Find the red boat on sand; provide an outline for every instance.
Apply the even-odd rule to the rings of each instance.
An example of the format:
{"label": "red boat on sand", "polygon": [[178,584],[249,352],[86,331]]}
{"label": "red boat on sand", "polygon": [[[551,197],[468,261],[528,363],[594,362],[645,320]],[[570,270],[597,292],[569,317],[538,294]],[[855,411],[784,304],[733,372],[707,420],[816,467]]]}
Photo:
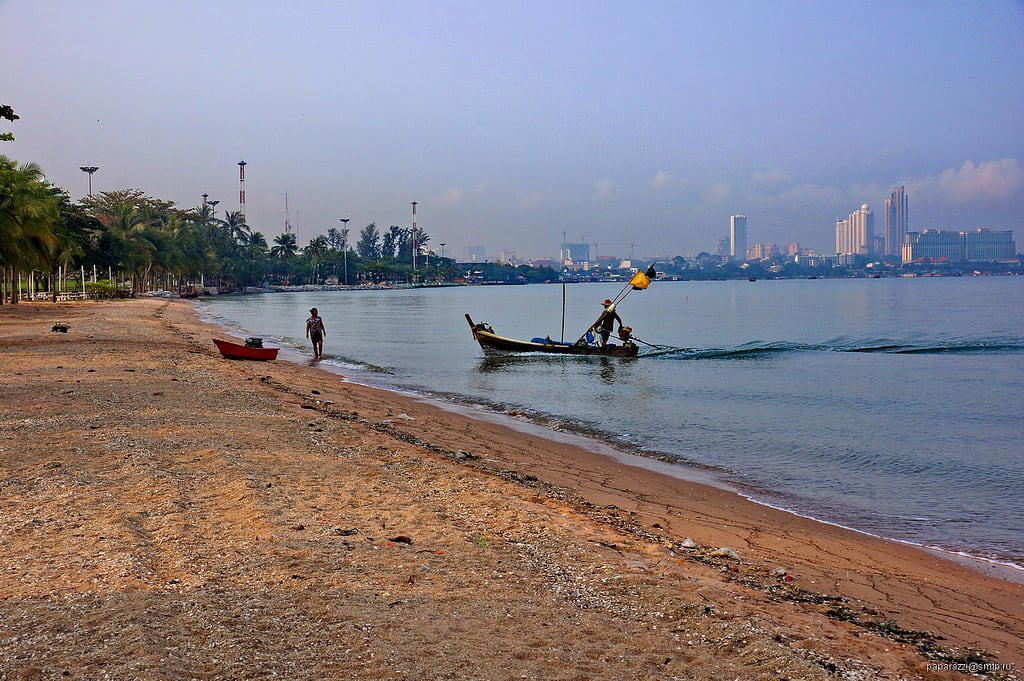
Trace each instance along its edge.
{"label": "red boat on sand", "polygon": [[229,359],[272,360],[276,359],[278,352],[278,348],[266,348],[249,345],[244,345],[221,340],[217,339],[213,339],[214,344],[216,345],[222,356]]}

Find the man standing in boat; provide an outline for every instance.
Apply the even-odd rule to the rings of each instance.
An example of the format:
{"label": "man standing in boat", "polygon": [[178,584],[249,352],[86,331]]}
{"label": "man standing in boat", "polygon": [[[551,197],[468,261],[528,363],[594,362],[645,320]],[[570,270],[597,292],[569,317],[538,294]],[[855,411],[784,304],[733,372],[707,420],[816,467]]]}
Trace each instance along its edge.
{"label": "man standing in boat", "polygon": [[326,333],[325,326],[322,319],[318,315],[318,309],[314,307],[310,309],[311,316],[306,322],[306,337],[310,339],[312,343],[315,357],[317,359],[321,358],[323,350],[323,339]]}
{"label": "man standing in boat", "polygon": [[615,310],[615,307],[610,299],[605,299],[603,303],[605,310],[594,327],[599,331],[601,339],[600,345],[602,349],[606,349],[608,339],[611,334],[614,324],[617,320],[620,331],[624,323]]}

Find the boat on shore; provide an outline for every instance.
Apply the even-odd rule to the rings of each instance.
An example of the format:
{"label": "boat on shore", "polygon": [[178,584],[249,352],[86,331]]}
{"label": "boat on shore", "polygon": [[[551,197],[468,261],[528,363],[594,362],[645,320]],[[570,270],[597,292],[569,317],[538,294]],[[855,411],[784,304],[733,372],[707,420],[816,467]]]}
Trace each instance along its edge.
{"label": "boat on shore", "polygon": [[496,334],[491,326],[485,323],[474,323],[470,315],[465,314],[474,338],[479,344],[486,355],[493,355],[523,353],[536,353],[622,357],[636,357],[640,348],[629,340],[621,345],[609,344],[603,348],[599,345],[586,343],[568,343],[538,338],[528,341],[509,338]]}
{"label": "boat on shore", "polygon": [[241,359],[250,360],[267,361],[276,359],[279,348],[264,348],[260,346],[255,346],[247,344],[244,345],[216,339],[212,340],[224,358],[231,359]]}

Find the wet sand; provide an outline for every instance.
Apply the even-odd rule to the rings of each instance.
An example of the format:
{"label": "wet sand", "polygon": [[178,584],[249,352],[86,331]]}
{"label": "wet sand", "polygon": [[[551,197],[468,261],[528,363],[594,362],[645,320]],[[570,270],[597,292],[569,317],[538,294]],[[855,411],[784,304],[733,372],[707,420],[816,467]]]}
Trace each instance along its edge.
{"label": "wet sand", "polygon": [[[928,671],[928,662],[972,659],[1024,665],[1024,587],[908,546],[877,539],[752,503],[732,492],[621,463],[585,448],[438,407],[415,398],[348,383],[313,366],[221,360],[209,339],[223,333],[199,321],[190,303],[144,300],[112,303],[25,304],[0,310],[0,678],[176,678],[683,679],[962,678],[957,673]],[[68,335],[49,332],[56,320],[70,322]]]}

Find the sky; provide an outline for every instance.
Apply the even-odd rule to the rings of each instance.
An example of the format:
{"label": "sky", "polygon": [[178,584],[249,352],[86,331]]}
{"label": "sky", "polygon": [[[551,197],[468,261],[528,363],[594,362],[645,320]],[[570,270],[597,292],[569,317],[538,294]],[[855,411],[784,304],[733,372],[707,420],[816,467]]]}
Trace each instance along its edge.
{"label": "sky", "polygon": [[418,201],[418,225],[452,256],[481,243],[492,256],[507,248],[525,258],[555,255],[562,237],[596,243],[598,255],[657,255],[712,251],[734,212],[748,215],[749,242],[797,243],[832,253],[835,221],[867,202],[882,225],[882,200],[896,183],[907,187],[911,228],[1013,228],[1024,242],[1024,7],[1020,0],[886,2],[567,2],[323,2],[108,0],[0,0],[0,103],[11,104],[22,119],[0,129],[16,133],[15,143],[0,143],[0,153],[40,164],[51,180],[80,198],[88,189],[80,165],[96,165],[94,191],[137,188],[187,207],[199,204],[204,191],[233,211],[238,207],[237,160],[247,160],[247,222],[271,238],[283,229],[285,191],[301,244],[347,217],[350,227],[409,225],[410,201]]}

